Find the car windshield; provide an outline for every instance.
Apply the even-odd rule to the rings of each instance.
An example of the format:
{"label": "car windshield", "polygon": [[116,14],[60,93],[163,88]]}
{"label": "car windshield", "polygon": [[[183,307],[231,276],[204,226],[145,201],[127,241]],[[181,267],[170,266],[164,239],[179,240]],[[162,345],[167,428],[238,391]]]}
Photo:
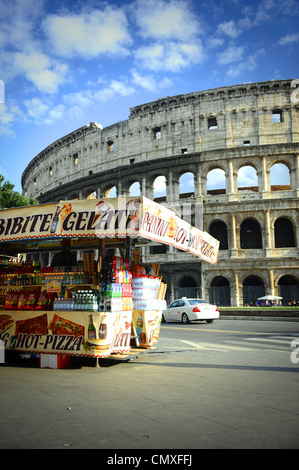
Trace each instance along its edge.
{"label": "car windshield", "polygon": [[191,305],[202,304],[208,304],[208,302],[202,299],[188,299],[188,301]]}

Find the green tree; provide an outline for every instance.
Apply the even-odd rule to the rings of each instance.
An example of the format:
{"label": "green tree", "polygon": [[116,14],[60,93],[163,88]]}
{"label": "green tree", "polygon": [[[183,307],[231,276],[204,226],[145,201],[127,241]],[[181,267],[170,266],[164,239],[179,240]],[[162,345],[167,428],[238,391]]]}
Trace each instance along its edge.
{"label": "green tree", "polygon": [[13,190],[14,185],[8,181],[3,181],[6,179],[0,173],[0,209],[16,207],[32,205],[38,204],[38,201],[32,198],[28,199],[23,196],[18,192]]}

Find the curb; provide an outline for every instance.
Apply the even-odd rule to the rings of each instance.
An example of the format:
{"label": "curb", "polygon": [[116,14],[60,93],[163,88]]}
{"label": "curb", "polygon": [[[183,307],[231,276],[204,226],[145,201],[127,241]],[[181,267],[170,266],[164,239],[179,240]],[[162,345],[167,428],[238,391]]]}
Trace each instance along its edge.
{"label": "curb", "polygon": [[244,320],[265,321],[288,321],[297,322],[299,321],[299,317],[286,317],[266,316],[248,316],[238,315],[234,316],[228,315],[221,315],[221,312],[220,315],[219,319],[238,320]]}

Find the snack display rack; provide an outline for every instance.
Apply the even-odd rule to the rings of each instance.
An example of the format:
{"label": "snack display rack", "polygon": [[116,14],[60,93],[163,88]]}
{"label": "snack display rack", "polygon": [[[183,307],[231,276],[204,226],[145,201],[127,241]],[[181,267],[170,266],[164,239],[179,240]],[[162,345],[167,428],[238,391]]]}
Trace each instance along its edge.
{"label": "snack display rack", "polygon": [[[0,263],[0,339],[6,350],[14,350],[21,353],[40,353],[41,364],[50,363],[44,355],[61,356],[57,362],[66,365],[65,357],[80,356],[100,358],[127,354],[134,348],[148,349],[158,342],[162,310],[166,306],[165,295],[167,287],[159,273],[159,265],[154,264],[142,265],[140,247],[145,243],[165,243],[190,252],[214,264],[217,260],[219,242],[208,234],[193,227],[166,208],[146,198],[128,198],[122,197],[113,199],[70,201],[4,210],[0,211],[0,254],[4,259]],[[61,252],[60,259],[54,257],[50,266],[42,266],[37,262],[16,262],[18,254],[53,253]],[[83,252],[83,261],[69,263],[71,256],[79,250]],[[119,254],[110,256],[106,248],[117,248]]]}

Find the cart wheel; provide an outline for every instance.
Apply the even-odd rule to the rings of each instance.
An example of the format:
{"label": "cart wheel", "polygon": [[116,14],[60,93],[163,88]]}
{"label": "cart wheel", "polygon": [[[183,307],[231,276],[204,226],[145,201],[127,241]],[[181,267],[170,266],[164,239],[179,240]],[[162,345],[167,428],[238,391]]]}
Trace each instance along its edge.
{"label": "cart wheel", "polygon": [[188,315],[185,313],[183,313],[182,316],[182,322],[183,324],[187,324],[191,322],[190,321]]}

